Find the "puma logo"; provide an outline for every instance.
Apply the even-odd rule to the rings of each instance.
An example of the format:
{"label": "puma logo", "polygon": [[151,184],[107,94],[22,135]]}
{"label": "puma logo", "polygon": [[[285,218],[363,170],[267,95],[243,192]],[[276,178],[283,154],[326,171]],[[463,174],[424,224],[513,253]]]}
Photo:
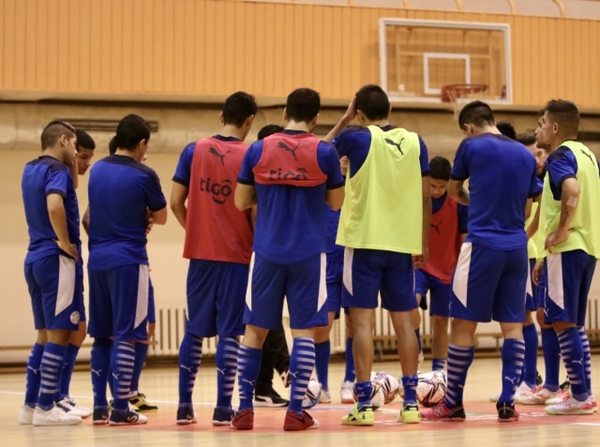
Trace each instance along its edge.
{"label": "puma logo", "polygon": [[443,221],[441,221],[436,224],[437,223],[430,222],[430,226],[434,228],[437,232],[439,234],[441,234],[440,226],[442,225]]}
{"label": "puma logo", "polygon": [[581,154],[584,155],[589,158],[590,162],[594,165],[595,165],[595,162],[593,158],[590,154],[585,151],[580,149]]}
{"label": "puma logo", "polygon": [[276,147],[283,150],[288,152],[293,156],[294,160],[298,161],[296,154],[296,149],[297,151],[298,146],[294,147],[292,147],[288,145],[284,142],[280,141],[281,142],[278,142]]}
{"label": "puma logo", "polygon": [[194,374],[194,372],[193,368],[189,367],[185,365],[180,364],[179,367],[187,371],[191,374]]}
{"label": "puma logo", "polygon": [[101,369],[95,370],[92,368],[90,368],[91,372],[97,376],[100,377],[101,373],[103,370]]}
{"label": "puma logo", "polygon": [[213,146],[210,146],[207,152],[219,158],[222,165],[223,167],[226,163],[224,162],[226,155],[230,153],[232,151],[228,151],[225,153],[220,152],[218,149]]}
{"label": "puma logo", "polygon": [[397,143],[394,141],[388,138],[385,138],[384,141],[388,144],[396,147],[399,152],[403,155],[404,155],[402,150],[401,145],[404,140],[404,136],[400,141],[401,142]]}

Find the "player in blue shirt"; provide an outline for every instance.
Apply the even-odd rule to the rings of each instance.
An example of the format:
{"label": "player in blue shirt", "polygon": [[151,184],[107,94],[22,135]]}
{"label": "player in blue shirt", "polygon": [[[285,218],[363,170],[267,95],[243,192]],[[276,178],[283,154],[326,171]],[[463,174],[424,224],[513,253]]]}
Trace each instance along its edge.
{"label": "player in blue shirt", "polygon": [[53,121],[45,127],[41,136],[42,155],[25,166],[21,186],[29,237],[29,243],[24,268],[25,275],[31,299],[35,327],[38,332],[37,339],[28,358],[25,403],[19,414],[18,422],[23,425],[73,425],[81,422],[81,418],[55,406],[55,398],[59,390],[59,374],[63,364],[70,333],[77,328],[80,320],[79,304],[82,299],[82,279],[76,274],[80,260],[81,246],[79,228],[79,212],[74,183],[77,174],[75,129],[67,122]]}
{"label": "player in blue shirt", "polygon": [[[156,172],[141,163],[145,156],[150,136],[150,127],[144,119],[136,115],[128,115],[119,122],[115,138],[117,149],[115,154],[97,162],[92,169],[88,186],[89,200],[89,260],[88,265],[90,292],[90,308],[89,333],[95,339],[92,351],[91,367],[94,392],[93,424],[129,425],[147,423],[147,418],[129,409],[128,402],[134,365],[136,341],[144,341],[147,337],[146,331],[149,285],[146,228],[149,215],[155,224],[165,224],[167,217],[166,203]],[[106,395],[107,372],[110,363],[115,392],[113,406],[109,422]]]}
{"label": "player in blue shirt", "polygon": [[324,229],[326,225],[325,202],[333,209],[339,209],[344,196],[339,160],[334,148],[311,133],[317,121],[321,98],[316,91],[306,88],[295,89],[288,97],[284,117],[287,123],[284,132],[274,134],[251,145],[244,159],[235,193],[235,204],[241,211],[257,205],[258,209],[244,320],[247,326],[238,357],[240,408],[232,422],[233,427],[241,430],[253,428],[254,414],[252,404],[255,382],[260,364],[261,348],[269,329],[280,326],[284,295],[286,296],[294,340],[290,359],[291,389],[290,405],[284,423],[284,430],[293,431],[318,427],[318,422],[302,409],[302,403],[315,362],[314,328],[328,323],[325,306],[325,251]]}
{"label": "player in blue shirt", "polygon": [[[453,318],[448,356],[448,384],[445,399],[433,408],[423,410],[423,416],[428,419],[464,420],[463,391],[467,373],[473,358],[477,323],[493,320],[500,322],[504,338],[502,353],[502,392],[497,403],[498,418],[502,423],[518,420],[519,415],[514,406],[515,388],[521,375],[525,350],[522,324],[525,313],[526,284],[528,273],[527,239],[525,231],[525,218],[533,197],[538,195],[541,190],[537,181],[535,159],[523,145],[499,134],[491,107],[480,101],[473,101],[465,106],[459,116],[459,125],[467,137],[461,143],[457,151],[451,175],[449,194],[465,205],[469,205],[468,224],[468,235],[462,246],[454,276],[450,312]],[[464,189],[464,182],[469,179],[469,194]]]}

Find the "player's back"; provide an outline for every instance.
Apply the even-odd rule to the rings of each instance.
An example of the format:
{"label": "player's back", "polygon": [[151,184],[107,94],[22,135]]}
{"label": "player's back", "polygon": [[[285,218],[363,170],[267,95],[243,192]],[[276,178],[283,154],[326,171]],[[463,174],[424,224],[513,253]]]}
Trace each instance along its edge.
{"label": "player's back", "polygon": [[463,140],[458,150],[452,173],[452,178],[464,180],[469,177],[469,190],[470,198],[467,240],[475,241],[489,247],[511,250],[526,245],[526,235],[524,229],[526,200],[533,195],[537,187],[535,176],[535,159],[523,145],[504,136],[488,133]]}
{"label": "player's back", "polygon": [[162,209],[165,205],[158,178],[153,170],[127,156],[113,155],[95,163],[91,171],[88,188],[90,224],[89,245],[90,250],[89,269],[102,270],[128,264],[147,264],[146,243],[147,209],[154,210]]}

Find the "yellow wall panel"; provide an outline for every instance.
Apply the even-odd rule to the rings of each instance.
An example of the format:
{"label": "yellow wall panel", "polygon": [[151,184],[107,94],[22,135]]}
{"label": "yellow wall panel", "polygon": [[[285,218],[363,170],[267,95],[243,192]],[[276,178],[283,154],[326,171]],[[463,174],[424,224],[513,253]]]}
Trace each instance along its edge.
{"label": "yellow wall panel", "polygon": [[347,98],[363,83],[379,83],[378,18],[384,17],[509,23],[511,27],[513,98],[517,105],[540,105],[550,97],[568,97],[584,107],[600,107],[600,62],[597,53],[600,42],[600,21],[510,15],[357,7],[291,3],[247,2],[240,0],[0,0],[0,92],[15,96],[35,92],[40,96],[101,95],[105,98],[148,94],[154,97],[195,96],[223,96],[234,90],[245,89],[260,97],[282,97],[297,86],[311,86],[319,90],[325,100]]}

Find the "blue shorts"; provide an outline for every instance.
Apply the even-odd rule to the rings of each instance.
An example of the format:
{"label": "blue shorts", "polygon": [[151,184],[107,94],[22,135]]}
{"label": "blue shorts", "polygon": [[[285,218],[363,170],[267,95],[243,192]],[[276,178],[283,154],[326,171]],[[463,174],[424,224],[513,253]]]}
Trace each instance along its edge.
{"label": "blue shorts", "polygon": [[428,273],[421,269],[417,269],[415,272],[415,290],[416,294],[425,297],[430,290],[430,302],[429,311],[430,315],[434,316],[449,317],[450,311],[450,305],[451,285],[443,283],[440,279]]}
{"label": "blue shorts", "polygon": [[31,300],[35,329],[62,330],[77,330],[80,319],[80,306],[83,299],[83,287],[82,278],[76,274],[77,268],[76,263],[72,258],[58,254],[49,256],[24,266],[24,272]]}
{"label": "blue shorts", "polygon": [[332,312],[339,316],[342,300],[343,283],[341,281],[337,282],[326,282],[327,297],[324,305],[328,313]]}
{"label": "blue shorts", "polygon": [[384,309],[397,312],[409,311],[417,307],[414,285],[414,274],[412,256],[408,254],[378,250],[346,248],[344,258],[344,288],[342,302],[345,307],[370,308],[375,309],[378,305],[378,296],[381,292],[381,304]]}
{"label": "blue shorts", "polygon": [[578,326],[584,326],[586,315],[588,295],[597,260],[580,249],[556,254],[547,255],[548,293],[545,306],[546,322],[552,322],[556,321],[574,323]]}
{"label": "blue shorts", "polygon": [[326,258],[324,253],[316,255],[304,261],[293,264],[281,264],[270,261],[254,253],[251,261],[248,289],[246,296],[246,307],[244,315],[244,323],[264,328],[273,329],[281,327],[284,295],[286,297],[290,320],[290,328],[295,329],[308,329],[320,326],[326,326],[328,322],[327,310],[325,306],[326,296]]}
{"label": "blue shorts", "polygon": [[192,259],[189,264],[187,280],[187,303],[188,321],[186,332],[198,337],[229,336],[243,335],[244,331],[243,317],[244,303],[248,278],[248,265],[236,263]]}
{"label": "blue shorts", "polygon": [[463,242],[453,280],[450,308],[450,317],[479,322],[488,322],[492,320],[500,322],[512,323],[523,322],[525,313],[526,286],[528,274],[528,261],[526,248],[509,251],[501,251],[488,248],[468,242]]}
{"label": "blue shorts", "polygon": [[145,341],[147,337],[148,298],[149,292],[149,274],[147,265],[139,264],[129,264],[106,270],[88,270],[90,294],[89,310],[90,314],[88,329],[90,336],[97,338],[114,337],[115,341],[132,341],[136,340]]}
{"label": "blue shorts", "polygon": [[154,289],[151,278],[149,280],[148,303],[148,323],[155,323],[156,321],[155,304],[154,293]]}
{"label": "blue shorts", "polygon": [[545,262],[541,274],[541,280],[539,285],[534,284],[532,274],[536,263],[536,259],[529,259],[529,263],[530,269],[527,284],[526,311],[535,311],[539,308],[543,308],[547,291],[547,275]]}

